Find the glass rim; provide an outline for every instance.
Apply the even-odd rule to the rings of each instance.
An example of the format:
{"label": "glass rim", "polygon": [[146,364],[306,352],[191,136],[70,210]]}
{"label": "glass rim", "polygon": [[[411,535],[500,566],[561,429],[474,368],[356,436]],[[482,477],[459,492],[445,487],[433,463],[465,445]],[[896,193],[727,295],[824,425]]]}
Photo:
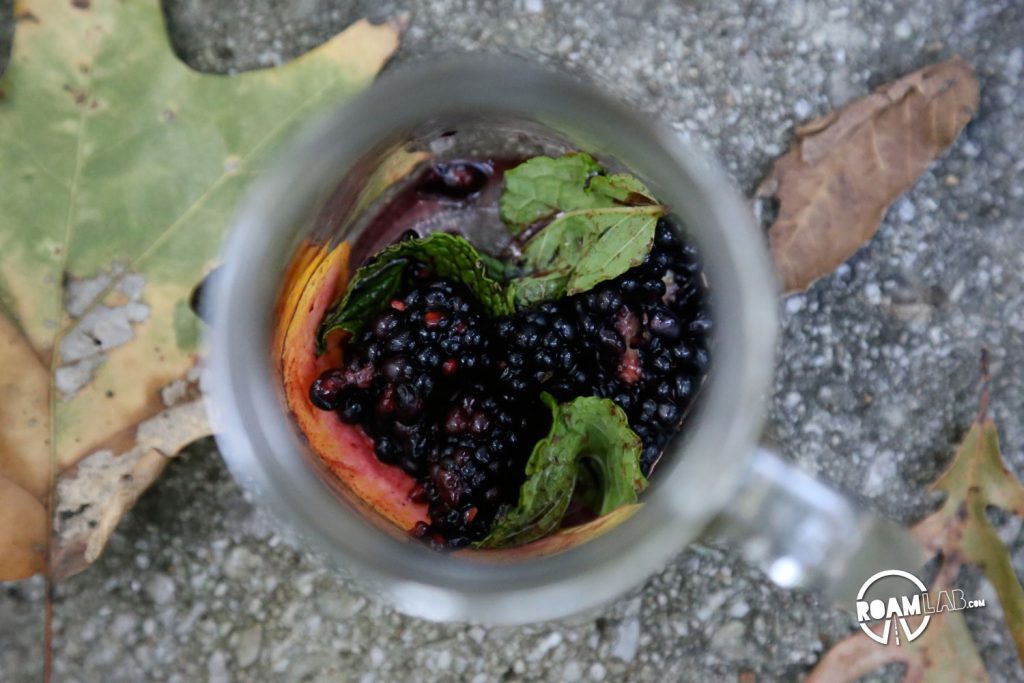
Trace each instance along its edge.
{"label": "glass rim", "polygon": [[[742,200],[722,171],[664,127],[589,86],[517,60],[466,56],[402,68],[305,131],[254,186],[236,216],[213,297],[208,370],[210,406],[223,455],[238,482],[263,493],[279,514],[406,612],[437,620],[471,620],[508,624],[556,618],[597,606],[641,583],[694,539],[729,500],[756,446],[764,414],[763,396],[770,384],[776,326],[776,290],[763,240]],[[713,291],[716,332],[712,377],[705,387],[697,414],[643,499],[644,505],[632,518],[597,538],[560,554],[501,564],[477,562],[395,539],[340,502],[311,469],[294,467],[303,444],[278,396],[270,366],[271,314],[280,284],[279,275],[292,249],[295,227],[342,173],[383,141],[396,139],[427,121],[464,116],[502,115],[537,122],[580,142],[585,151],[601,148],[648,183],[657,197],[670,206],[700,247]]]}

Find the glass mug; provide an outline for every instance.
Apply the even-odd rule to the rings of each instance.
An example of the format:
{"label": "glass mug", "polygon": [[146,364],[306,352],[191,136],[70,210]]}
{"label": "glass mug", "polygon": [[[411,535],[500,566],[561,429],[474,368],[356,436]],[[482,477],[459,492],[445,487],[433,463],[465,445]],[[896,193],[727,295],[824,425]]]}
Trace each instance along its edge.
{"label": "glass mug", "polygon": [[[763,239],[740,197],[721,171],[666,129],[587,86],[520,62],[473,56],[410,68],[388,75],[354,101],[307,130],[255,185],[238,213],[212,296],[209,368],[210,404],[221,450],[234,477],[291,525],[301,538],[339,561],[334,564],[366,591],[411,614],[429,619],[514,624],[557,618],[594,608],[638,585],[691,542],[709,532],[735,545],[782,587],[813,587],[851,602],[861,581],[883,568],[916,569],[918,554],[905,530],[877,518],[757,445],[772,372],[778,298]],[[700,249],[710,290],[715,331],[711,371],[684,432],[669,447],[636,513],[601,536],[557,554],[493,562],[464,553],[441,553],[387,525],[339,491],[340,483],[307,447],[282,402],[279,379],[271,365],[273,314],[289,264],[302,244],[352,241],[362,228],[374,195],[398,191],[403,177],[387,171],[415,152],[434,160],[555,155],[573,150],[587,151],[612,170],[628,170],[648,185]],[[500,226],[495,216],[467,214],[475,220]]]}

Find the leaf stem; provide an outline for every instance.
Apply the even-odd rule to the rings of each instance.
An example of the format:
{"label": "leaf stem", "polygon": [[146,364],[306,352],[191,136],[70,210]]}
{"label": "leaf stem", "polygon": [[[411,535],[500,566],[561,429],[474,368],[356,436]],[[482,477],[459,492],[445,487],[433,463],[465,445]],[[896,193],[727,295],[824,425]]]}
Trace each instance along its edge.
{"label": "leaf stem", "polygon": [[661,216],[665,214],[668,208],[663,205],[657,204],[656,205],[634,206],[623,206],[581,209],[573,210],[564,212],[558,215],[547,227],[559,221],[576,216],[588,216],[612,214],[642,215]]}
{"label": "leaf stem", "polygon": [[978,412],[976,418],[976,422],[981,423],[987,419],[988,413],[991,378],[989,368],[989,353],[987,347],[983,347],[980,356],[981,387]]}

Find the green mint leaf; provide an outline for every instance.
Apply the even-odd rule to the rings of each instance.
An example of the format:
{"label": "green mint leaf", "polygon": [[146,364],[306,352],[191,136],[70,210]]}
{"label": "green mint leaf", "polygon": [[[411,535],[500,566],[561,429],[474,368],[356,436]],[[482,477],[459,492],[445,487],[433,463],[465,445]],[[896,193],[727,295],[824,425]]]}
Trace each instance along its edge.
{"label": "green mint leaf", "polygon": [[648,188],[635,177],[627,174],[614,174],[608,176],[600,175],[592,178],[589,187],[592,193],[604,196],[618,204],[631,206],[654,205],[659,204]]}
{"label": "green mint leaf", "polygon": [[530,273],[564,272],[569,275],[583,250],[599,236],[592,233],[592,212],[585,216],[576,211],[564,214],[537,233],[524,245],[522,259],[524,269]]}
{"label": "green mint leaf", "polygon": [[602,281],[613,279],[642,262],[652,245],[658,218],[666,212],[646,186],[635,177],[627,174],[607,174],[591,156],[574,152],[558,158],[536,157],[507,172],[500,202],[501,216],[511,231],[517,233],[541,220],[552,219],[549,224],[531,237],[523,247],[522,272],[509,283],[510,299],[518,306],[528,306],[548,300],[589,290]]}
{"label": "green mint leaf", "polygon": [[590,155],[578,152],[566,154],[557,158],[538,156],[530,159],[505,173],[503,191],[499,201],[500,216],[512,234],[518,234],[526,227],[540,220],[551,218],[559,212],[608,205],[609,198],[593,194],[587,190],[589,178],[603,171],[601,167]]}
{"label": "green mint leaf", "polygon": [[[513,279],[511,285],[516,303],[521,306],[587,291],[600,282],[612,279],[641,264],[652,246],[658,219],[665,210],[660,204],[634,207],[614,207],[570,212],[562,215],[528,241],[523,250],[523,261],[526,275]],[[521,296],[522,291],[528,291],[531,296]],[[545,285],[543,290],[538,290],[538,283]]]}
{"label": "green mint leaf", "polygon": [[493,316],[507,315],[514,310],[508,293],[500,282],[491,277],[480,253],[462,237],[445,233],[434,233],[422,239],[406,240],[389,246],[379,252],[374,259],[357,270],[340,300],[326,315],[319,328],[317,337],[318,349],[323,351],[327,335],[338,329],[343,329],[354,335],[361,331],[373,316],[385,307],[401,286],[407,266],[413,262],[423,262],[439,276],[453,279],[467,286],[481,302],[488,313]]}
{"label": "green mint leaf", "polygon": [[399,289],[408,260],[395,254],[385,258],[378,258],[358,269],[349,284],[342,299],[327,313],[318,330],[317,339],[318,352],[324,352],[326,336],[337,329],[343,329],[354,335],[361,331],[363,327],[377,312],[383,308]]}
{"label": "green mint leaf", "polygon": [[561,272],[554,272],[543,275],[535,275],[519,277],[510,281],[508,286],[511,300],[516,307],[527,308],[537,304],[564,296],[569,276]]}
{"label": "green mint leaf", "polygon": [[580,250],[580,256],[573,269],[567,285],[566,295],[572,295],[589,290],[600,282],[611,279],[642,263],[653,244],[658,219],[663,210],[660,206],[630,208],[626,214],[614,214],[609,210],[597,210],[590,215],[591,227],[585,238],[585,248]]}
{"label": "green mint leaf", "polygon": [[479,252],[480,260],[484,267],[486,274],[491,278],[498,281],[504,281],[509,279],[516,270],[514,264],[505,261],[485,252]]}
{"label": "green mint leaf", "polygon": [[560,405],[549,395],[544,393],[540,396],[552,411],[553,421],[548,435],[536,444],[526,466],[526,480],[522,486],[517,506],[503,510],[496,519],[487,537],[475,544],[479,548],[493,548],[523,545],[548,535],[558,529],[578,485],[601,486],[576,494],[592,501],[600,501],[599,514],[605,515],[620,507],[637,501],[637,494],[648,485],[640,470],[641,440],[629,427],[625,413],[610,400],[593,397],[580,397]]}
{"label": "green mint leaf", "polygon": [[505,173],[503,192],[499,201],[500,216],[512,234],[517,234],[530,225],[551,218],[562,212],[618,206],[635,206],[654,205],[658,203],[648,188],[633,176],[626,174],[605,175],[604,170],[596,160],[583,152],[574,152],[556,158],[545,156],[534,157]]}

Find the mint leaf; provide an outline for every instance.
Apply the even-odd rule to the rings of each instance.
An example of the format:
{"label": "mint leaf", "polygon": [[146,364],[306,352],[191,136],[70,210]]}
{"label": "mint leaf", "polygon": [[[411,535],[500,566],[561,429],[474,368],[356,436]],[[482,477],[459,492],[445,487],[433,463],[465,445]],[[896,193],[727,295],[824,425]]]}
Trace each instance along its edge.
{"label": "mint leaf", "polygon": [[317,334],[318,351],[323,351],[327,335],[338,329],[343,329],[354,335],[360,332],[373,316],[387,305],[401,287],[406,268],[411,262],[422,262],[440,277],[447,277],[466,285],[481,302],[491,316],[509,315],[514,309],[504,285],[491,277],[480,253],[462,237],[445,233],[434,233],[424,238],[403,241],[389,246],[377,253],[373,260],[359,268],[353,276],[343,297],[327,314],[321,324]]}
{"label": "mint leaf", "polygon": [[507,172],[504,190],[500,200],[501,217],[514,234],[541,220],[551,218],[551,222],[530,238],[523,247],[522,273],[509,283],[510,298],[517,306],[528,306],[544,301],[589,290],[599,283],[616,277],[642,263],[653,242],[657,221],[666,211],[642,182],[628,174],[605,175],[601,166],[591,157],[581,152],[556,158],[536,157]]}
{"label": "mint leaf", "polygon": [[504,509],[496,519],[488,536],[474,545],[478,548],[496,548],[522,545],[546,536],[557,530],[573,496],[577,483],[596,486],[599,480],[600,488],[582,492],[583,497],[600,502],[599,515],[605,515],[620,507],[637,501],[637,494],[648,485],[640,470],[641,440],[629,427],[625,413],[610,400],[583,396],[561,406],[546,392],[540,397],[552,409],[553,421],[548,435],[537,443],[526,465],[526,480],[521,488],[517,507]]}
{"label": "mint leaf", "polygon": [[626,174],[615,174],[608,176],[600,175],[592,178],[589,187],[591,192],[609,198],[615,203],[623,205],[637,206],[647,204],[654,205],[658,203],[651,193],[649,189],[633,176]]}
{"label": "mint leaf", "polygon": [[573,152],[557,158],[545,156],[534,157],[505,173],[503,191],[499,201],[500,217],[514,236],[538,221],[552,218],[562,212],[618,206],[654,205],[658,203],[649,190],[636,177],[626,174],[604,175],[604,170],[596,160],[583,152]]}
{"label": "mint leaf", "polygon": [[657,221],[663,210],[660,206],[630,208],[626,214],[613,214],[610,209],[603,213],[594,212],[586,218],[592,223],[567,284],[567,296],[589,290],[600,282],[611,279],[642,263],[652,246],[655,236]]}
{"label": "mint leaf", "polygon": [[483,252],[478,252],[486,274],[491,278],[498,281],[506,281],[516,270],[514,264],[505,261],[499,258]]}
{"label": "mint leaf", "polygon": [[543,275],[533,275],[516,278],[509,282],[508,289],[510,298],[516,307],[526,308],[542,302],[558,298],[564,295],[569,276],[561,272],[554,272]]}
{"label": "mint leaf", "polygon": [[335,307],[328,311],[318,330],[317,339],[318,352],[323,352],[327,335],[337,329],[344,329],[354,335],[391,299],[400,287],[407,262],[406,258],[390,254],[388,258],[378,258],[357,270],[349,284],[343,297]]}
{"label": "mint leaf", "polygon": [[594,195],[587,190],[588,179],[602,171],[601,166],[589,155],[577,152],[566,154],[557,158],[538,156],[530,159],[505,173],[503,191],[499,201],[500,216],[512,234],[518,234],[526,227],[540,220],[552,217],[562,211],[594,207],[608,204],[608,198]]}
{"label": "mint leaf", "polygon": [[[610,280],[641,264],[652,246],[658,219],[665,210],[660,204],[634,207],[616,207],[569,212],[554,221],[526,243],[523,253],[523,263],[526,275],[513,279],[510,285],[516,303],[522,306],[587,291],[602,281]],[[544,285],[543,290],[538,289],[538,282]]]}

